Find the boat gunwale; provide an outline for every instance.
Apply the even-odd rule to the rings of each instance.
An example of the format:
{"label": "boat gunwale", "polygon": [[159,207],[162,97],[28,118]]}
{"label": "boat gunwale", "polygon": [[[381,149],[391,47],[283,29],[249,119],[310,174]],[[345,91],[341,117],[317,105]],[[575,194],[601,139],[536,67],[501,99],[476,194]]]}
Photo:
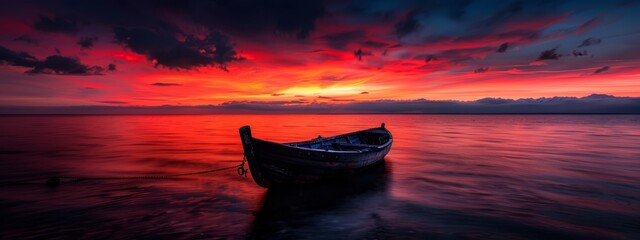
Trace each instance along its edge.
{"label": "boat gunwale", "polygon": [[294,142],[284,143],[280,143],[269,141],[258,138],[252,137],[252,138],[260,141],[267,142],[280,145],[286,147],[294,149],[309,151],[321,152],[340,153],[349,153],[358,154],[364,152],[361,150],[349,150],[343,151],[323,149],[309,148],[300,147],[289,144],[300,144],[309,143],[320,142],[350,135],[368,131],[373,130],[381,129],[385,131],[389,135],[389,139],[386,143],[379,145],[372,145],[376,147],[367,147],[362,149],[374,149],[379,150],[385,148],[393,142],[393,137],[389,131],[386,128],[378,127],[377,128],[373,128],[352,132],[344,134],[337,135],[325,138],[308,140],[306,141]]}

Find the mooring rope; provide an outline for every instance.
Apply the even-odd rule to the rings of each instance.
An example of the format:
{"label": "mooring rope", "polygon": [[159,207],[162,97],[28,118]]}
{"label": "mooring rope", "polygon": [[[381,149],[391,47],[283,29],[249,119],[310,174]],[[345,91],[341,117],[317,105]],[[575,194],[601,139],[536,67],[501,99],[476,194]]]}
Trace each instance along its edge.
{"label": "mooring rope", "polygon": [[[48,186],[53,187],[57,186],[61,184],[61,180],[68,180],[68,182],[75,182],[93,180],[163,180],[176,179],[180,177],[204,174],[237,168],[237,173],[242,176],[243,174],[246,178],[247,171],[249,170],[244,168],[246,161],[247,163],[246,157],[244,157],[241,164],[228,167],[213,169],[202,171],[184,173],[163,175],[156,175],[134,176],[110,176],[88,177],[62,176],[54,176],[47,179],[44,183]],[[44,182],[36,180],[30,180],[10,182],[0,182],[0,186],[13,186],[18,185],[37,184],[41,184]]]}

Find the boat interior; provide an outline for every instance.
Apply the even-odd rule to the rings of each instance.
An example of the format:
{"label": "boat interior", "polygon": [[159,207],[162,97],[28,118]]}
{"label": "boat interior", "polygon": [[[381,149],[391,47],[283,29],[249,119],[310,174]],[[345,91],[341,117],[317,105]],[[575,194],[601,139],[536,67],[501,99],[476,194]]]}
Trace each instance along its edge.
{"label": "boat interior", "polygon": [[319,137],[309,141],[292,143],[286,144],[288,145],[303,148],[320,149],[325,150],[344,151],[361,150],[369,148],[375,148],[390,141],[390,136],[387,131],[380,129],[372,129],[363,131],[342,135],[325,138]]}

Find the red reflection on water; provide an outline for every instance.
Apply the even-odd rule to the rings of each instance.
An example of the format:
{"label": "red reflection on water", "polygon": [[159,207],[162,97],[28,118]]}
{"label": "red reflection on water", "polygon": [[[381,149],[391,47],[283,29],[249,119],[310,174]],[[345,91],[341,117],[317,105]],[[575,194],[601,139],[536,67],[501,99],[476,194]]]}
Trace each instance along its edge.
{"label": "red reflection on water", "polygon": [[[183,232],[185,237],[206,236],[236,237],[249,229],[282,229],[298,225],[286,220],[317,223],[303,226],[311,232],[330,232],[341,227],[363,231],[385,223],[388,229],[401,226],[429,235],[429,229],[448,229],[453,232],[479,228],[483,231],[502,231],[508,237],[520,230],[501,229],[504,224],[525,225],[542,232],[551,229],[578,235],[588,232],[603,237],[618,237],[630,232],[631,220],[639,218],[640,154],[640,116],[472,115],[161,115],[157,116],[22,116],[0,117],[0,150],[2,154],[1,168],[3,180],[42,179],[53,175],[70,176],[128,176],[161,175],[200,171],[238,165],[243,155],[237,128],[250,124],[254,137],[279,142],[299,141],[379,126],[383,121],[394,136],[394,144],[386,160],[392,167],[389,173],[375,183],[384,186],[356,195],[339,195],[340,200],[318,209],[294,202],[320,197],[269,193],[255,184],[251,178],[240,177],[232,170],[168,181],[127,180],[72,182],[51,190],[40,186],[0,188],[2,203],[21,203],[20,207],[12,208],[14,228],[7,236],[19,237],[37,233],[43,234],[71,229],[78,223],[112,227],[114,236],[135,237],[137,233],[157,234],[164,231],[168,234]],[[323,223],[328,212],[338,219],[349,219],[346,225]],[[270,200],[292,201],[295,210],[286,209]],[[273,218],[286,225],[261,228]],[[44,222],[37,216],[51,216],[59,222]],[[447,218],[459,215],[466,221],[459,222]],[[606,223],[593,220],[600,217],[614,220]],[[272,215],[287,210],[291,217]],[[29,231],[19,228],[25,224],[33,226]],[[256,215],[265,215],[254,222]],[[494,219],[494,226],[486,219]]]}

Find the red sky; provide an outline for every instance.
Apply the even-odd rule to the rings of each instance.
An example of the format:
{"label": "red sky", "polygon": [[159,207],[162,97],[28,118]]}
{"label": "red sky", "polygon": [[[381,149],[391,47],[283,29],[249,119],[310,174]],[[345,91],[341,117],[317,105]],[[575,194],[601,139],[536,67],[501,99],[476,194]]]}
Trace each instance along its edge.
{"label": "red sky", "polygon": [[[220,104],[231,101],[290,101],[290,105],[318,102],[337,104],[381,99],[410,100],[423,98],[435,100],[473,100],[486,97],[519,98],[565,96],[586,96],[594,93],[640,97],[640,27],[635,23],[639,22],[640,3],[611,1],[588,4],[581,1],[555,1],[544,3],[514,2],[506,1],[495,4],[479,1],[449,1],[417,2],[373,1],[344,3],[337,1],[284,2],[273,5],[249,2],[200,6],[201,2],[190,1],[161,5],[143,2],[115,6],[110,1],[76,5],[64,2],[27,1],[8,5],[2,12],[0,28],[0,106],[139,105],[143,106]],[[78,44],[84,37],[89,47]]]}

